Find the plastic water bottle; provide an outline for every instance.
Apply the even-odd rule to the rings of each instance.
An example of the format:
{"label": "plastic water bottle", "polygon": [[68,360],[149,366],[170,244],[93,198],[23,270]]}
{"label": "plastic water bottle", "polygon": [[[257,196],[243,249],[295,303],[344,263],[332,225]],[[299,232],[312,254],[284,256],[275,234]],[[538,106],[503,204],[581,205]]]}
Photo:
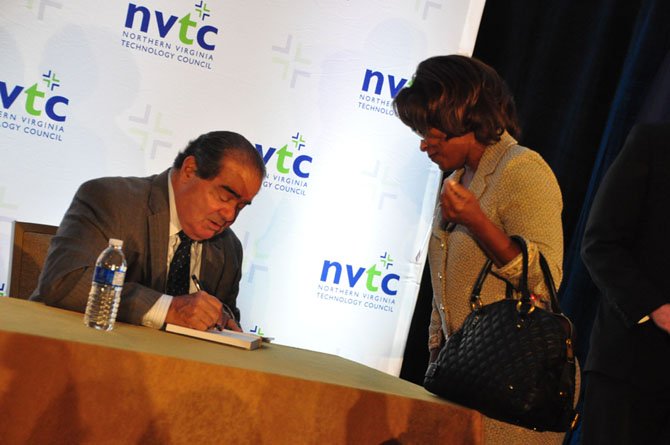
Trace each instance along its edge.
{"label": "plastic water bottle", "polygon": [[108,246],[99,256],[97,260],[84,318],[84,323],[88,326],[96,329],[108,331],[112,330],[115,322],[126,272],[127,264],[122,249],[123,241],[111,238]]}

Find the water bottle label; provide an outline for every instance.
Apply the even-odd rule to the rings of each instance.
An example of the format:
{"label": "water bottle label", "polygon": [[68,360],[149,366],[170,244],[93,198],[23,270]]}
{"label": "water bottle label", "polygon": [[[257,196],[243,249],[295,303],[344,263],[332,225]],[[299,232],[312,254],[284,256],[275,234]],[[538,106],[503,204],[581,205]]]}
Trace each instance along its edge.
{"label": "water bottle label", "polygon": [[93,282],[94,281],[99,284],[104,285],[122,286],[124,282],[125,275],[124,271],[117,270],[117,271],[110,270],[100,266],[96,266],[93,278]]}
{"label": "water bottle label", "polygon": [[115,286],[120,287],[124,285],[125,272],[117,270],[114,274],[114,276],[112,284]]}

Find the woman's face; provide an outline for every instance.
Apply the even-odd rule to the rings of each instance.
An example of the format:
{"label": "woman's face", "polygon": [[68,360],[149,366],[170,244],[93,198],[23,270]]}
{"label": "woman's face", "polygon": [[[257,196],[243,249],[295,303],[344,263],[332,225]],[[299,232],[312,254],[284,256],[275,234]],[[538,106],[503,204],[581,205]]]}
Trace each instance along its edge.
{"label": "woman's face", "polygon": [[473,131],[461,136],[455,136],[451,137],[438,129],[430,128],[422,138],[420,145],[421,151],[425,152],[431,160],[439,166],[441,170],[446,171],[460,169],[467,165],[475,170],[484,147],[475,139]]}

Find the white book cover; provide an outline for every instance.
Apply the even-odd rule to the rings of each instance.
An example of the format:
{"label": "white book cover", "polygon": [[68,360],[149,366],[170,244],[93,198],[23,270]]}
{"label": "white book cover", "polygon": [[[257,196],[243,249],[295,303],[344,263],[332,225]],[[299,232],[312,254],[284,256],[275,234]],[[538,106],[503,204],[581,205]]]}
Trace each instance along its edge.
{"label": "white book cover", "polygon": [[178,334],[206,340],[243,348],[249,350],[253,350],[259,348],[262,343],[262,337],[252,334],[225,329],[221,331],[215,329],[206,331],[202,331],[177,325],[167,324],[166,331]]}

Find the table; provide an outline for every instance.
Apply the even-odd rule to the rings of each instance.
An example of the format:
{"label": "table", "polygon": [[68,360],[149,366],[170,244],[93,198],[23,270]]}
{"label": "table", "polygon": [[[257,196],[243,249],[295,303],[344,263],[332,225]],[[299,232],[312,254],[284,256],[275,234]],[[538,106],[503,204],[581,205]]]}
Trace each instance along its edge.
{"label": "table", "polygon": [[278,444],[356,444],[405,443],[482,444],[482,422],[480,414],[437,398],[419,386],[341,357],[274,344],[251,351],[118,322],[112,332],[104,332],[84,327],[82,314],[8,297],[0,297],[0,443],[135,444],[265,443]]}

